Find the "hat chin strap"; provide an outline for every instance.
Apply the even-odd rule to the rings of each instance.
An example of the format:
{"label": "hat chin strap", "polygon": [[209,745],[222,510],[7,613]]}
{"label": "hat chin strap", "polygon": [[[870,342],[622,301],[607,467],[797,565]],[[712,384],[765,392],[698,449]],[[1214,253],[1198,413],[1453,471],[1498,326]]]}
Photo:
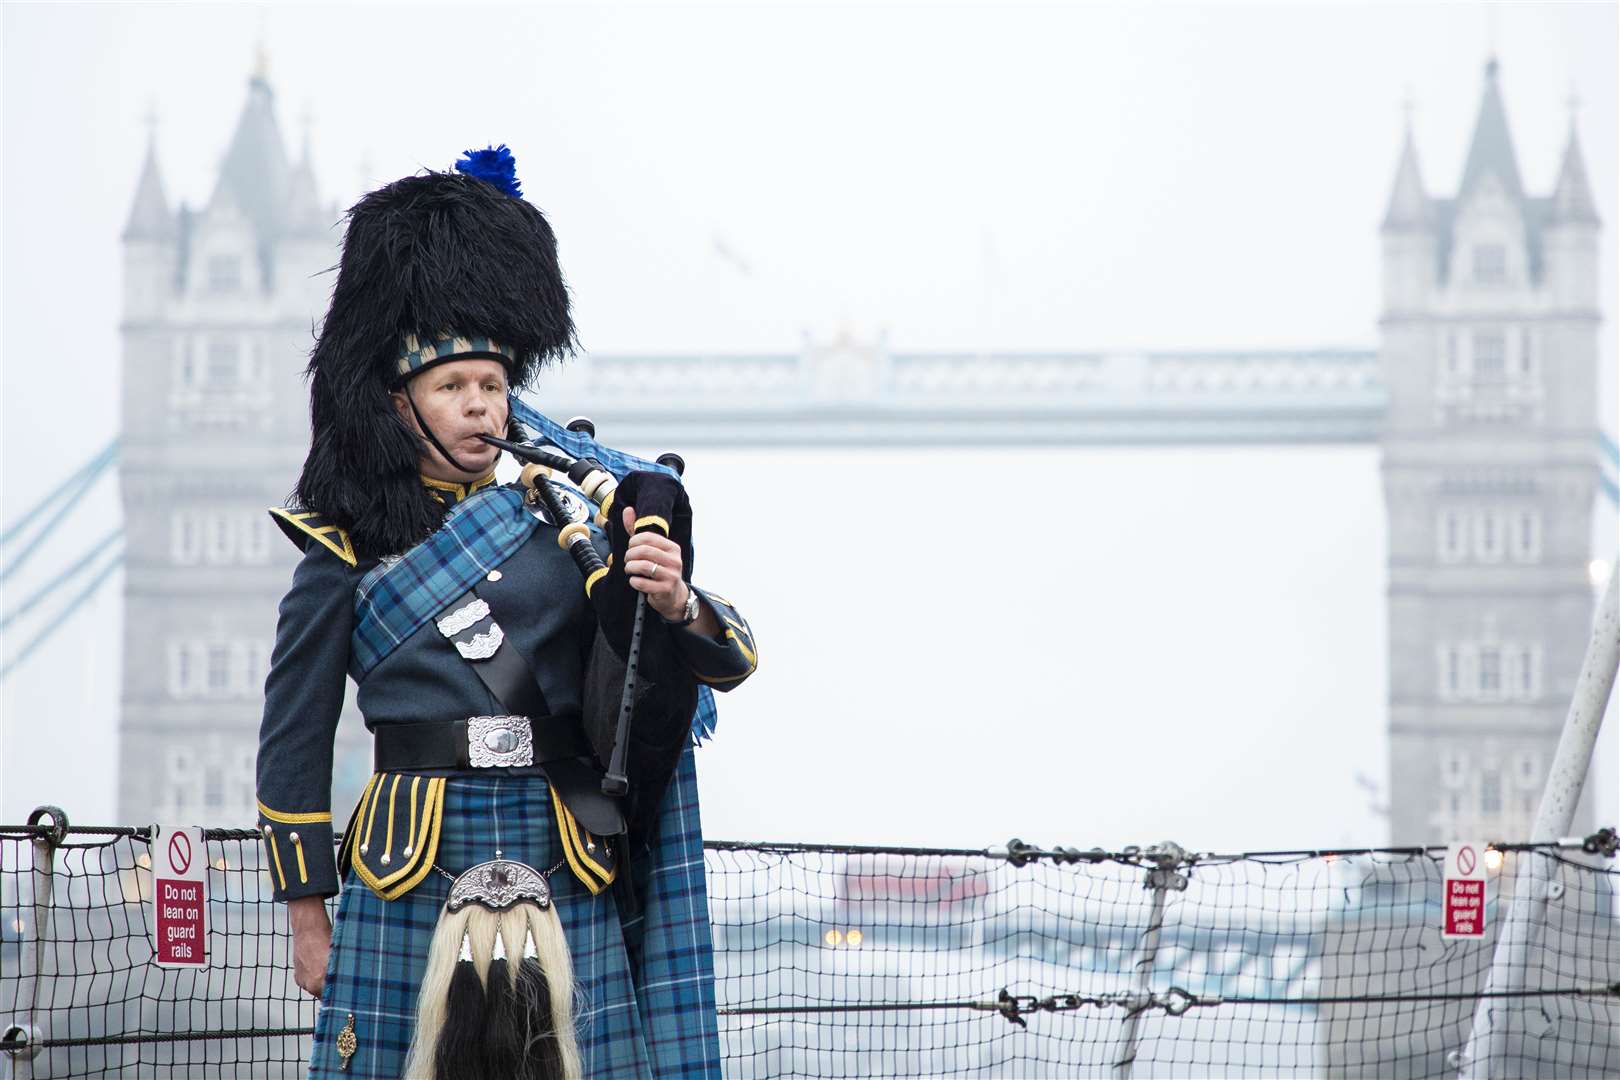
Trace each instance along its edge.
{"label": "hat chin strap", "polygon": [[461,472],[469,474],[477,474],[479,470],[469,469],[456,459],[437,438],[432,429],[419,410],[414,400],[409,381],[403,388],[419,427],[433,446],[449,464]]}

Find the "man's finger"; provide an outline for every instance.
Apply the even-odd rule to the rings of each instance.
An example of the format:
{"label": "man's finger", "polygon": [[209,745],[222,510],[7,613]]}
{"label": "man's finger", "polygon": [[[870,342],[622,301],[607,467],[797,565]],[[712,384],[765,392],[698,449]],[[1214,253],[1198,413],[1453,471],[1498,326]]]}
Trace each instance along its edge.
{"label": "man's finger", "polygon": [[673,551],[648,545],[629,546],[626,551],[626,561],[642,560],[658,564],[663,567],[678,568],[681,562],[678,551]]}
{"label": "man's finger", "polygon": [[656,532],[647,532],[638,534],[631,534],[627,550],[634,551],[638,549],[661,552],[667,555],[673,555],[678,557],[680,549],[678,544]]}
{"label": "man's finger", "polygon": [[664,551],[675,551],[680,548],[673,540],[656,531],[649,531],[641,533],[631,534],[630,541],[631,545],[643,544],[655,547]]}

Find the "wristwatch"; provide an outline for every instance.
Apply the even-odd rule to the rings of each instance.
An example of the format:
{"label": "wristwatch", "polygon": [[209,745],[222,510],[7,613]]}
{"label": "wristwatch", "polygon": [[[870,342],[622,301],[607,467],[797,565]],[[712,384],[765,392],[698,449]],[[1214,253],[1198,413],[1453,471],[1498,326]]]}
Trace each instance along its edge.
{"label": "wristwatch", "polygon": [[683,627],[688,626],[697,620],[700,610],[698,595],[695,589],[688,584],[688,598],[686,602],[682,618],[678,620],[664,619],[667,625]]}

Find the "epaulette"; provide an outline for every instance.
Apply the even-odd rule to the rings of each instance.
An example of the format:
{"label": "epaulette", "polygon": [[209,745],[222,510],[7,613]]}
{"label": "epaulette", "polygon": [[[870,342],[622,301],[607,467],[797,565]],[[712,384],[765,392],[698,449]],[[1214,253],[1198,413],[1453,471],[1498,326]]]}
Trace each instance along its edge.
{"label": "epaulette", "polygon": [[308,541],[313,539],[352,567],[357,566],[357,558],[348,534],[343,528],[329,523],[318,512],[293,510],[276,506],[268,511],[284,535],[302,550],[306,549]]}

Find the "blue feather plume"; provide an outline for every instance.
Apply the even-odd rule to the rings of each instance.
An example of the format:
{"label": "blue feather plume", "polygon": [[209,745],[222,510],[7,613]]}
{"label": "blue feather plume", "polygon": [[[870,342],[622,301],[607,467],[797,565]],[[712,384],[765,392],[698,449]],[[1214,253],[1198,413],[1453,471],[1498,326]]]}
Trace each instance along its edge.
{"label": "blue feather plume", "polygon": [[513,197],[521,197],[522,193],[515,172],[515,159],[504,143],[497,147],[465,151],[455,165],[456,170],[473,177],[490,183]]}

